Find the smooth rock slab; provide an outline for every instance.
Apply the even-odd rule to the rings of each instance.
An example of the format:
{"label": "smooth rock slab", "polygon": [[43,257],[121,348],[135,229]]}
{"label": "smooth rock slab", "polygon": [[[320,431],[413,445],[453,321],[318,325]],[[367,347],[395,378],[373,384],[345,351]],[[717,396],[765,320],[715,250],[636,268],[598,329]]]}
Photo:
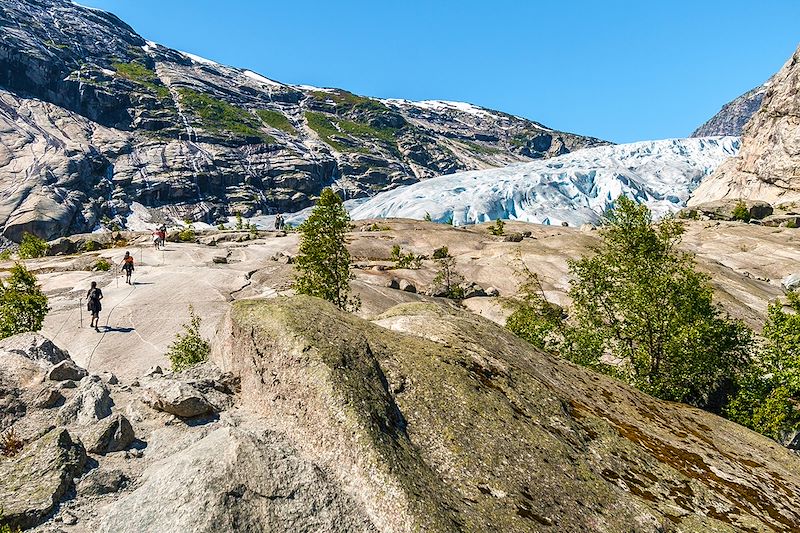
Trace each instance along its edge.
{"label": "smooth rock slab", "polygon": [[227,427],[214,431],[198,442],[173,456],[153,465],[144,473],[142,485],[128,496],[112,504],[103,519],[99,531],[103,533],[139,533],[143,531],[157,531],[161,533],[215,533],[226,530],[244,533],[269,531],[314,532],[343,532],[376,531],[363,510],[315,465],[301,458],[296,450],[279,435],[269,432],[262,433]]}
{"label": "smooth rock slab", "polygon": [[79,442],[74,442],[65,428],[55,428],[34,442],[27,444],[18,456],[0,459],[0,506],[3,510],[6,519],[13,525],[28,528],[41,523],[68,489],[74,477],[79,475],[86,461],[86,454]]}

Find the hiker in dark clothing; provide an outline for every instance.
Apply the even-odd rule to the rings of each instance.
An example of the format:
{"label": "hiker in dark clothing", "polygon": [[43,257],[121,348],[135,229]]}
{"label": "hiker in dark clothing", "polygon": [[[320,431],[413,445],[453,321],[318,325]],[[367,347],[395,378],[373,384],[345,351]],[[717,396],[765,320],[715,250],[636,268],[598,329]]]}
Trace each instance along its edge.
{"label": "hiker in dark clothing", "polygon": [[134,262],[133,257],[129,254],[131,253],[126,251],[125,256],[122,263],[122,268],[126,273],[126,283],[131,284],[131,276],[134,269]]}
{"label": "hiker in dark clothing", "polygon": [[279,230],[283,229],[283,218],[281,214],[280,213],[276,215],[274,223],[275,230]]}
{"label": "hiker in dark clothing", "polygon": [[97,282],[91,282],[91,287],[87,293],[87,304],[88,310],[91,314],[91,321],[90,326],[98,330],[99,313],[102,308],[101,301],[103,298],[102,290],[97,287]]}

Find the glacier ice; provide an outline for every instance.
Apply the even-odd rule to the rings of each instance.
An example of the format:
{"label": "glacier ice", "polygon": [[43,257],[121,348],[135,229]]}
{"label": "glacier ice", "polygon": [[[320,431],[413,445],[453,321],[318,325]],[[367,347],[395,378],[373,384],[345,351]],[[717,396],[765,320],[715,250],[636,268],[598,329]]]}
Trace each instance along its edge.
{"label": "glacier ice", "polygon": [[549,159],[484,170],[462,172],[433,178],[378,194],[372,198],[348,204],[353,219],[380,218],[402,218],[423,219],[428,213],[434,221],[443,222],[451,217],[456,225],[476,223],[500,218],[547,224],[567,223],[572,226],[588,223],[597,223],[616,198],[622,194],[648,206],[659,217],[683,208],[691,193],[707,175],[726,159],[738,153],[740,142],[738,137],[707,137],[648,141],[584,149]]}

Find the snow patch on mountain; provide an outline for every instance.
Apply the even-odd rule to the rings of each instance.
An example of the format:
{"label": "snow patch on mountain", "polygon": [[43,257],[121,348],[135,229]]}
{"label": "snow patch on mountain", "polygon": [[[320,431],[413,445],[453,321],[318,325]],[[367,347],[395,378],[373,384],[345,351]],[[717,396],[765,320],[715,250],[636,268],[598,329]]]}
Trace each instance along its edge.
{"label": "snow patch on mountain", "polygon": [[456,225],[476,223],[503,218],[545,224],[560,224],[565,222],[572,226],[588,223],[597,223],[616,198],[623,194],[649,206],[656,216],[663,216],[681,209],[701,180],[726,159],[738,153],[740,142],[738,137],[709,137],[650,141],[585,149],[549,159],[494,169],[463,172],[433,178],[379,194],[360,204],[352,206],[351,217],[355,219],[378,218],[402,218],[423,219],[428,213],[434,221],[443,222],[451,218]]}

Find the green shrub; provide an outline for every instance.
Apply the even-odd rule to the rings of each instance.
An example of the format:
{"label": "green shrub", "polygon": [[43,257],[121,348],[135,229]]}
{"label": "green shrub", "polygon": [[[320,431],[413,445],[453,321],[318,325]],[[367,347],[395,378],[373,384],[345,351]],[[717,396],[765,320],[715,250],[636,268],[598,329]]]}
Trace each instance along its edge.
{"label": "green shrub", "polygon": [[89,252],[96,251],[102,249],[101,244],[96,241],[92,240],[88,240],[81,244],[80,249],[83,252]]}
{"label": "green shrub", "polygon": [[242,230],[244,226],[243,221],[243,219],[241,213],[237,211],[235,214],[236,221],[235,225],[235,229],[238,230]]}
{"label": "green shrub", "polygon": [[10,260],[13,254],[13,249],[11,248],[6,248],[0,252],[0,261],[6,261]]}
{"label": "green shrub", "polygon": [[422,264],[422,257],[411,252],[407,253],[403,253],[399,245],[394,245],[391,252],[391,259],[396,262],[394,268],[401,269],[409,268],[415,270],[420,268]]}
{"label": "green shrub", "polygon": [[750,216],[750,212],[745,202],[740,200],[734,208],[732,212],[732,216],[733,220],[738,220],[744,222],[749,222],[751,217]]}
{"label": "green shrub", "polygon": [[786,228],[790,228],[792,229],[797,228],[797,225],[794,219],[789,219],[786,223]]}
{"label": "green shrub", "polygon": [[192,227],[187,227],[180,231],[178,235],[178,239],[182,242],[194,242],[196,239],[196,233]]}
{"label": "green shrub", "polygon": [[502,219],[497,219],[493,225],[489,226],[489,233],[495,236],[500,236],[504,235],[504,228],[505,224]]}
{"label": "green shrub", "polygon": [[93,270],[98,271],[109,271],[112,265],[107,259],[103,258],[99,258],[93,265]]}
{"label": "green shrub", "polygon": [[340,310],[356,310],[360,304],[359,299],[350,297],[350,254],[346,247],[346,233],[349,227],[350,218],[340,198],[329,188],[325,188],[322,192],[319,200],[308,218],[299,228],[301,235],[298,255],[296,259],[297,273],[294,284],[295,292],[321,298],[333,302]]}
{"label": "green shrub", "polygon": [[762,334],[764,342],[749,368],[739,382],[739,390],[731,403],[727,406],[726,414],[729,418],[765,435],[774,438],[780,438],[782,432],[800,429],[800,294],[790,291],[786,305],[780,301],[772,302],[768,308],[768,316]]}
{"label": "green shrub", "polygon": [[31,234],[26,232],[24,233],[18,250],[18,254],[21,259],[26,259],[37,258],[45,256],[49,248],[49,246],[46,241]]}
{"label": "green shrub", "polygon": [[200,335],[200,329],[201,319],[196,314],[193,307],[190,304],[189,309],[190,319],[189,323],[181,325],[186,333],[177,333],[175,341],[168,347],[167,356],[171,363],[172,370],[176,372],[192,367],[207,360],[210,353],[210,343]]}
{"label": "green shrub", "polygon": [[11,275],[4,281],[0,279],[0,339],[19,333],[40,330],[44,319],[49,310],[48,299],[41,290],[34,275],[26,269],[24,265],[17,263],[11,270]]}
{"label": "green shrub", "polygon": [[4,509],[0,508],[0,533],[21,533],[21,529],[18,527],[14,528],[6,522],[3,510]]}
{"label": "green shrub", "polygon": [[434,250],[432,255],[433,259],[442,259],[450,256],[449,252],[448,247],[444,246]]}
{"label": "green shrub", "polygon": [[112,64],[117,74],[122,77],[141,85],[146,88],[160,98],[165,99],[172,97],[169,90],[161,81],[153,70],[148,69],[145,65],[137,61],[125,62],[116,62]]}
{"label": "green shrub", "polygon": [[423,220],[429,222],[433,221],[432,220],[432,218],[429,212],[426,212]]}

